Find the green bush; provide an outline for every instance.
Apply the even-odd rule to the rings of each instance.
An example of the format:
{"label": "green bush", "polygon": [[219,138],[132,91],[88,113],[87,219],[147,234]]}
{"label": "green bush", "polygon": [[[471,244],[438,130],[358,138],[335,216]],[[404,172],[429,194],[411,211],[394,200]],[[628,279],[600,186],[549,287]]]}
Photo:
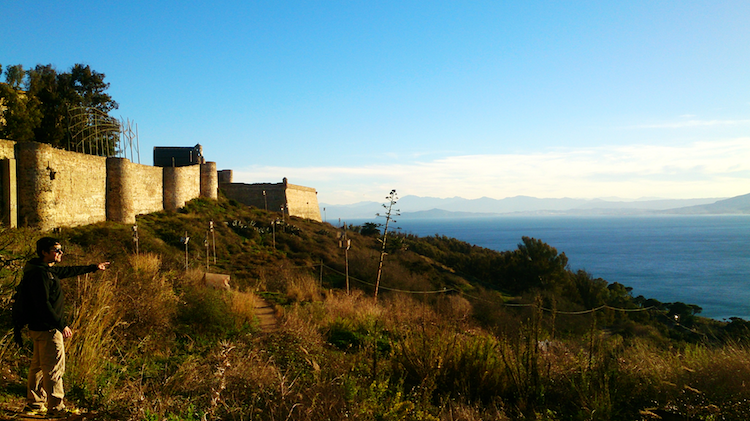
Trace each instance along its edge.
{"label": "green bush", "polygon": [[180,326],[180,334],[195,338],[204,337],[208,340],[215,340],[227,337],[236,333],[236,324],[232,317],[232,312],[224,291],[197,286],[186,288],[179,297],[180,301],[177,314],[177,321]]}

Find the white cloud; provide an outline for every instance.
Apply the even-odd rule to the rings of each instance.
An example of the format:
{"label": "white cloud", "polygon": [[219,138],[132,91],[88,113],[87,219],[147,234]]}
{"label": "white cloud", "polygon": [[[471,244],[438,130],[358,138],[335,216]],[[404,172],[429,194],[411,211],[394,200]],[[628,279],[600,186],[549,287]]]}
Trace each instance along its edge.
{"label": "white cloud", "polygon": [[[659,129],[668,129],[691,128],[699,127],[722,126],[732,126],[750,124],[750,119],[734,120],[698,120],[693,119],[684,121],[652,124],[639,125],[634,127],[640,129],[650,129],[654,128]],[[686,115],[685,117],[695,117]]]}
{"label": "white cloud", "polygon": [[340,204],[371,200],[378,201],[393,188],[402,196],[410,194],[422,196],[479,198],[483,196],[501,198],[522,195],[541,197],[567,197],[588,198],[617,196],[626,198],[653,197],[677,198],[730,197],[750,192],[750,137],[712,142],[697,142],[681,146],[628,145],[573,149],[559,148],[528,154],[461,155],[432,160],[384,165],[292,168],[282,167],[252,167],[235,171],[235,181],[242,182],[272,181],[288,177],[291,183],[316,187],[321,203]]}

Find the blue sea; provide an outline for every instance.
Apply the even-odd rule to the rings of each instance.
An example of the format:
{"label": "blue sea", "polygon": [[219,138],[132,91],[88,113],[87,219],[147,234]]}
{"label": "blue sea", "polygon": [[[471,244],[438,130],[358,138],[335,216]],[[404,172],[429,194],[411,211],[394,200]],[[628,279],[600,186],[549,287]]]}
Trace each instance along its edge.
{"label": "blue sea", "polygon": [[500,251],[516,249],[523,235],[537,238],[565,253],[571,270],[584,269],[593,276],[632,287],[633,296],[641,295],[664,302],[680,301],[703,307],[702,316],[721,320],[736,316],[750,321],[750,215],[715,216],[581,217],[499,217],[468,219],[400,219],[396,224],[402,232],[425,236],[437,234],[452,237],[480,246]]}

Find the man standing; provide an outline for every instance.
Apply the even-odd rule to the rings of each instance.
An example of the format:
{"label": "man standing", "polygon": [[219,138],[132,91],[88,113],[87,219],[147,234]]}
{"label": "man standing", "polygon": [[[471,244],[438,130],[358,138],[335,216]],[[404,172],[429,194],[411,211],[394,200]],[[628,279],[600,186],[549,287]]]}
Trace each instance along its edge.
{"label": "man standing", "polygon": [[33,344],[33,356],[28,376],[26,412],[44,412],[47,408],[47,417],[65,416],[63,377],[65,369],[65,357],[64,340],[74,335],[66,320],[64,312],[64,296],[60,279],[107,269],[109,262],[104,262],[97,265],[60,267],[54,264],[61,262],[63,251],[58,240],[46,236],[36,242],[36,250],[38,257],[30,260],[25,266],[20,288],[24,289],[29,307],[29,331]]}

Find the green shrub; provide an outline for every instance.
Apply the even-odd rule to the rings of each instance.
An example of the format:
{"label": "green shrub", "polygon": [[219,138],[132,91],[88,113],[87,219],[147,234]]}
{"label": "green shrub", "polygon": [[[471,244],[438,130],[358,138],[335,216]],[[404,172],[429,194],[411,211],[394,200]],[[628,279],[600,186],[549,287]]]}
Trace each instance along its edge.
{"label": "green shrub", "polygon": [[402,374],[408,387],[434,390],[434,394],[430,399],[457,399],[472,402],[490,402],[497,397],[505,395],[511,381],[506,375],[506,365],[501,357],[505,351],[495,339],[487,336],[469,336],[435,330],[431,330],[410,335],[397,343],[394,360]]}
{"label": "green shrub", "polygon": [[178,307],[177,320],[180,325],[180,332],[190,337],[203,337],[214,340],[230,336],[236,332],[236,324],[232,317],[232,310],[226,298],[226,292],[203,287],[187,287],[180,296],[180,303]]}

